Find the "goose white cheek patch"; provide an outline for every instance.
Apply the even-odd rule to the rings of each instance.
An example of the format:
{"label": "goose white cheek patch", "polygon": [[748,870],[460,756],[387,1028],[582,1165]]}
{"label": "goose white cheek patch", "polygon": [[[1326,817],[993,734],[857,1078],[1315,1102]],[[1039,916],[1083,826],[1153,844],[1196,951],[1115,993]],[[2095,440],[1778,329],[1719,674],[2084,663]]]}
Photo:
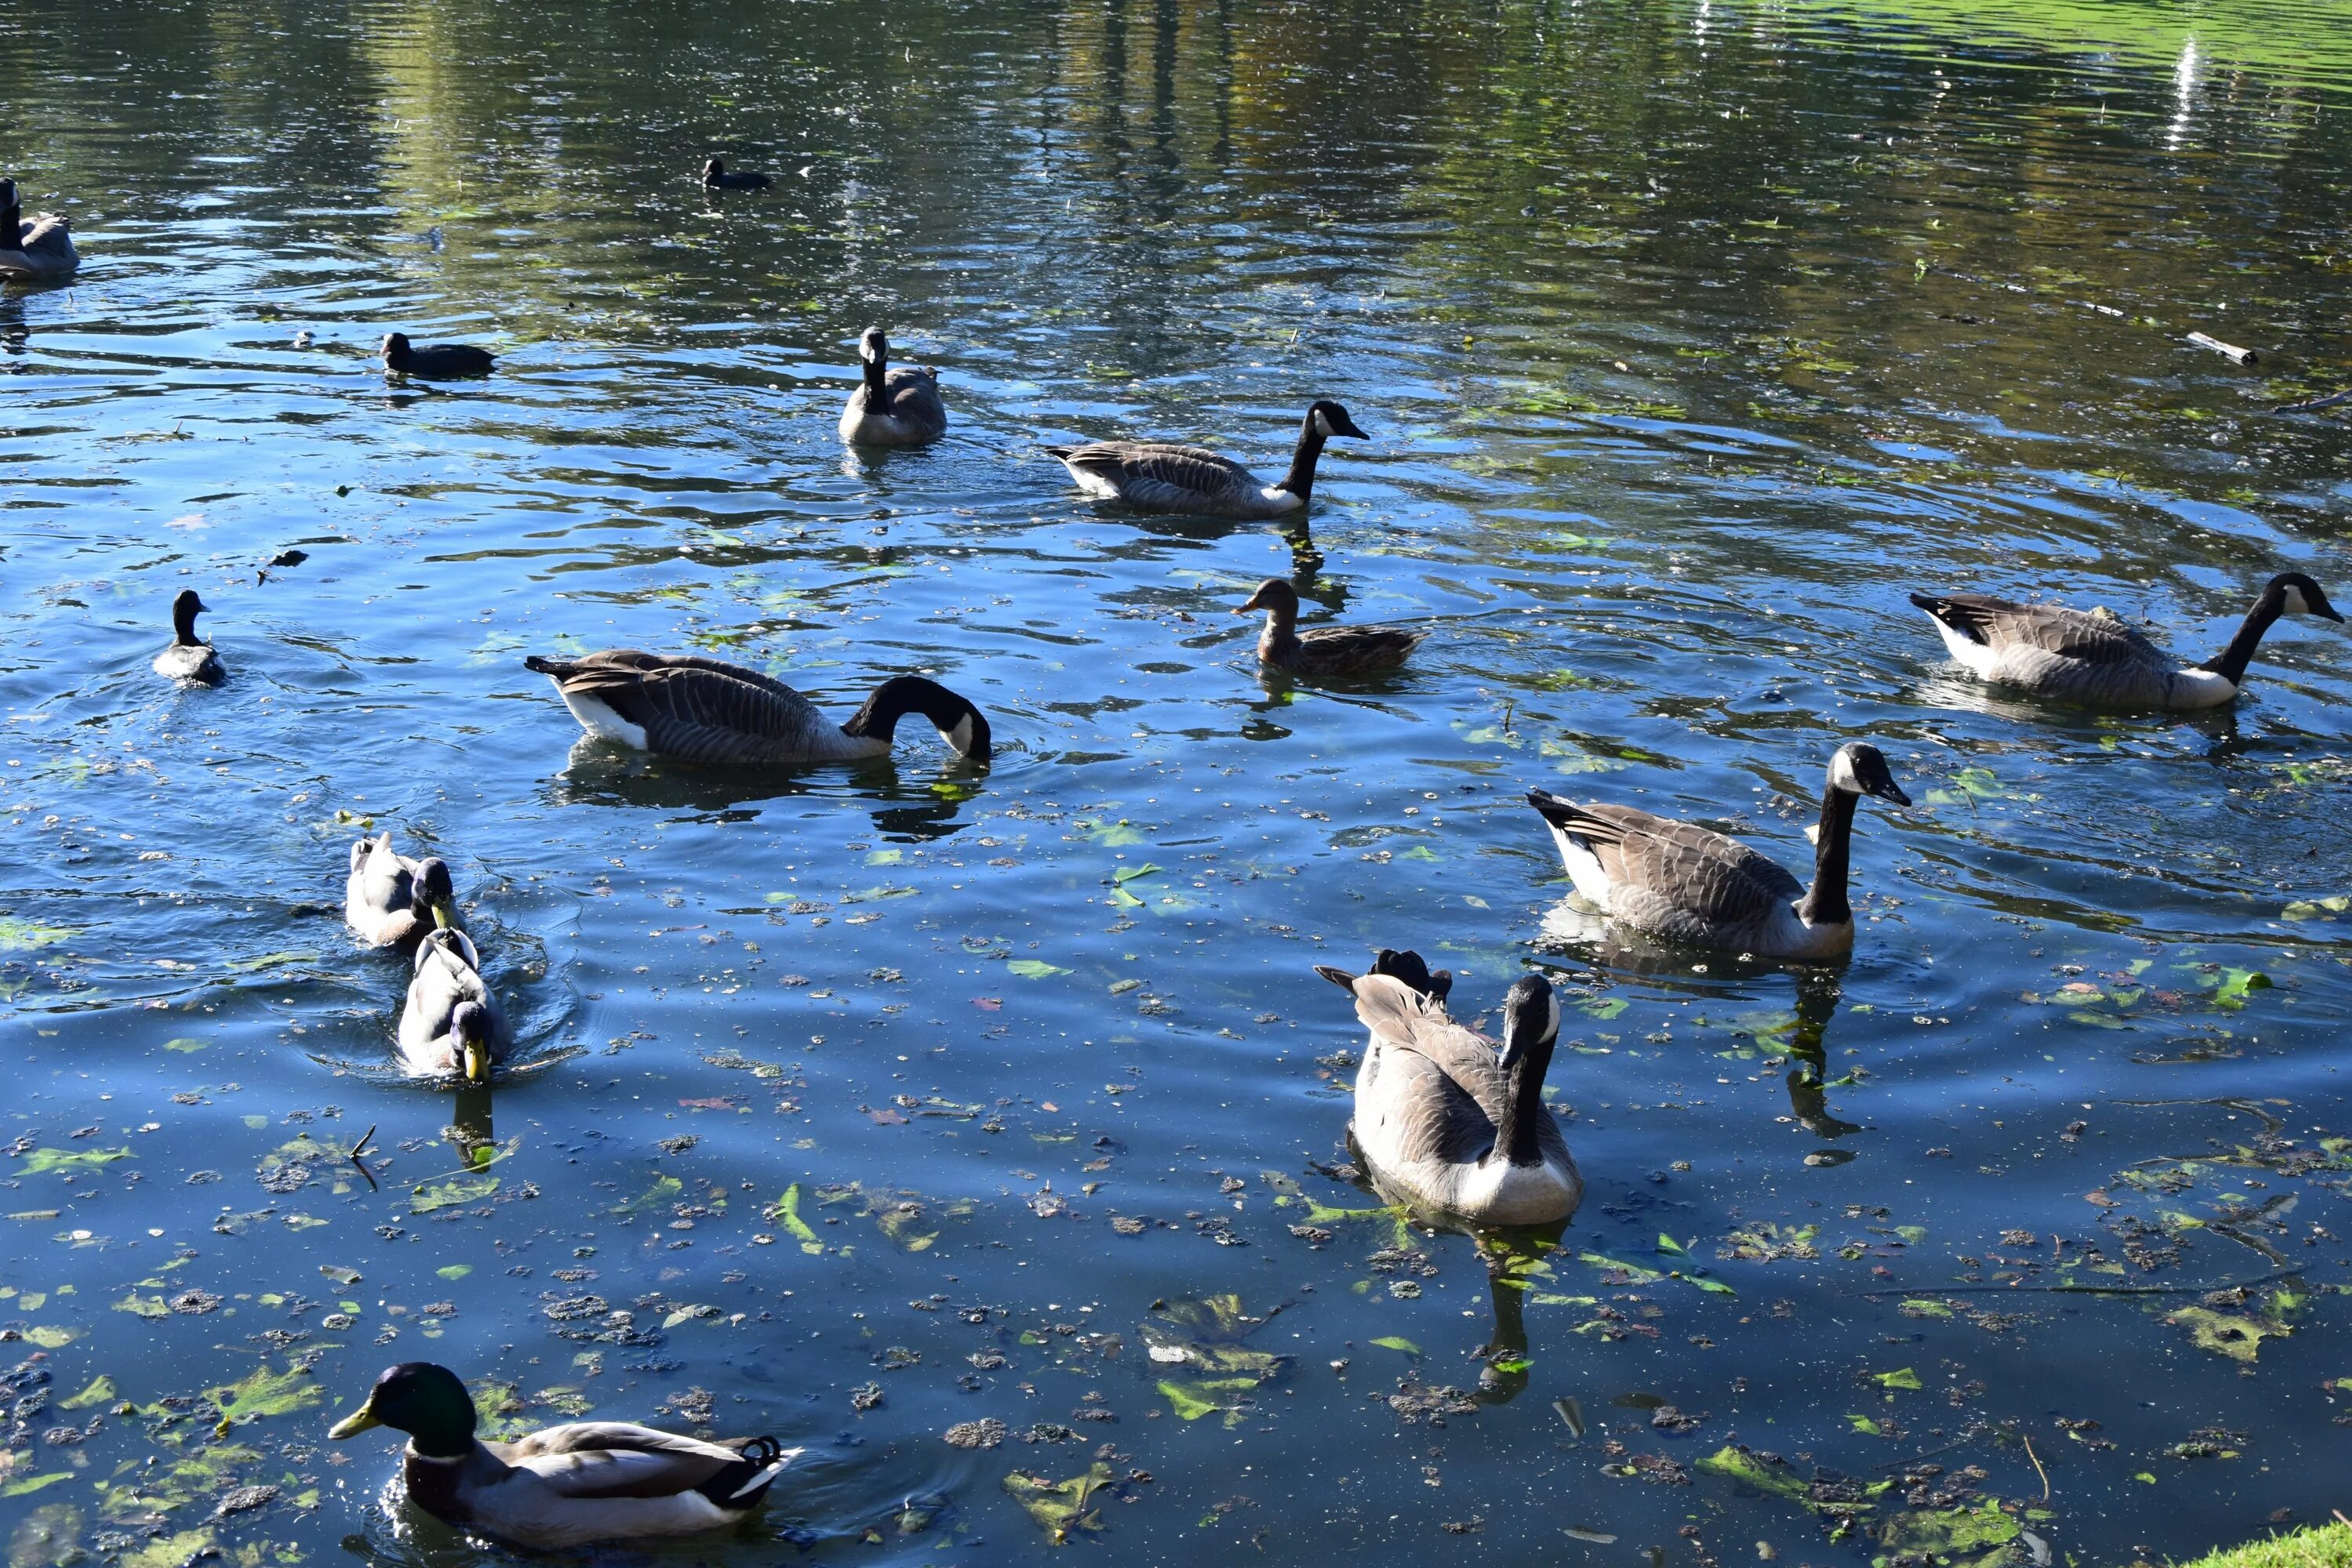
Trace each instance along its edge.
{"label": "goose white cheek patch", "polygon": [[1331,437],[1334,432],[1327,415],[1320,410],[1317,410],[1313,416],[1314,426],[1318,434],[1326,438]]}
{"label": "goose white cheek patch", "polygon": [[973,741],[973,726],[971,717],[968,714],[959,719],[946,733],[949,743],[959,755],[970,755]]}

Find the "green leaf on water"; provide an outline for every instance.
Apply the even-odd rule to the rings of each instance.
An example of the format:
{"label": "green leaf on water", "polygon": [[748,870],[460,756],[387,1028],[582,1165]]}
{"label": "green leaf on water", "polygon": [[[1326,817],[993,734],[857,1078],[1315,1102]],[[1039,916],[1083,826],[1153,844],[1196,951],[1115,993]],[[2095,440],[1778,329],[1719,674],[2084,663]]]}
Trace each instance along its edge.
{"label": "green leaf on water", "polygon": [[801,1185],[796,1183],[788,1187],[773,1211],[774,1216],[800,1243],[803,1253],[821,1254],[824,1248],[812,1228],[800,1217],[799,1211],[802,1191]]}
{"label": "green leaf on water", "polygon": [[1009,961],[1007,966],[1012,973],[1022,977],[1035,979],[1073,973],[1069,969],[1059,967],[1038,960],[1023,958]]}
{"label": "green leaf on water", "polygon": [[1150,875],[1162,872],[1164,868],[1153,863],[1147,862],[1139,867],[1118,868],[1114,873],[1115,883],[1123,884]]}
{"label": "green leaf on water", "polygon": [[171,1051],[190,1054],[207,1048],[210,1041],[194,1037],[178,1037],[163,1042],[163,1048]]}
{"label": "green leaf on water", "polygon": [[360,1271],[344,1266],[320,1265],[319,1270],[321,1276],[335,1285],[347,1289],[360,1283],[363,1277]]}
{"label": "green leaf on water", "polygon": [[614,1207],[610,1212],[615,1215],[637,1215],[649,1213],[670,1205],[684,1191],[681,1178],[664,1174],[656,1177],[646,1192]]}
{"label": "green leaf on water", "polygon": [[1615,1018],[1626,1011],[1630,1005],[1626,998],[1616,996],[1589,998],[1577,1004],[1580,1010],[1592,1018],[1604,1021]]}
{"label": "green leaf on water", "polygon": [[2283,918],[2293,921],[2305,921],[2323,918],[2329,914],[2343,913],[2352,910],[2352,897],[2338,895],[2310,900],[2297,900],[2288,903],[2282,911]]}
{"label": "green leaf on water", "polygon": [[1089,839],[1105,847],[1121,847],[1142,844],[1146,841],[1143,834],[1129,826],[1126,819],[1120,819],[1113,825],[1096,822],[1082,822],[1076,825],[1087,829]]}
{"label": "green leaf on water", "polygon": [[1398,858],[1435,862],[1440,857],[1430,847],[1423,845],[1417,845],[1399,854]]}
{"label": "green leaf on water", "polygon": [[161,1294],[142,1297],[132,1291],[112,1304],[113,1310],[129,1312],[148,1319],[161,1319],[169,1315],[168,1308]]}
{"label": "green leaf on water", "polygon": [[898,865],[904,862],[904,850],[895,847],[872,850],[866,858],[865,864],[871,866]]}
{"label": "green leaf on water", "polygon": [[1398,1352],[1411,1356],[1419,1357],[1422,1353],[1419,1347],[1412,1342],[1399,1336],[1383,1336],[1369,1342],[1376,1346]]}
{"label": "green leaf on water", "polygon": [[1725,1477],[1768,1494],[1801,1500],[1810,1500],[1810,1484],[1792,1473],[1769,1466],[1738,1447],[1727,1446],[1715,1454],[1697,1461],[1698,1469]]}
{"label": "green leaf on water", "polygon": [[285,967],[291,964],[315,961],[318,955],[314,951],[282,951],[247,959],[230,961],[223,966],[233,973],[256,973]]}
{"label": "green leaf on water", "polygon": [[2197,1346],[2249,1364],[2256,1361],[2260,1343],[2267,1337],[2284,1337],[2294,1331],[2287,1326],[2195,1306],[2176,1310],[2165,1319],[2167,1323],[2189,1328]]}
{"label": "green leaf on water", "polygon": [[419,1183],[410,1193],[411,1214],[424,1214],[476,1202],[497,1191],[500,1184],[500,1178],[493,1173],[477,1176],[460,1175],[438,1182]]}
{"label": "green leaf on water", "polygon": [[2250,993],[2255,990],[2272,988],[2273,981],[2262,971],[2234,968],[2227,968],[2213,998],[2217,1006],[2231,1010],[2242,1008]]}
{"label": "green leaf on water", "polygon": [[1938,1301],[1921,1299],[1906,1299],[1900,1305],[1900,1310],[1907,1316],[1932,1318],[1950,1318],[1953,1314],[1950,1308]]}
{"label": "green leaf on water", "polygon": [[47,926],[15,919],[0,919],[0,951],[28,951],[52,945],[80,934],[77,929],[58,926]]}
{"label": "green leaf on water", "polygon": [[2009,1560],[2014,1551],[2010,1545],[2022,1530],[2019,1521],[2002,1510],[1999,1499],[1986,1496],[1978,1506],[1903,1512],[1888,1520],[1879,1530],[1877,1540],[1891,1554],[1905,1561],[1948,1563],[1965,1568],[1982,1568]]}
{"label": "green leaf on water", "polygon": [[1922,1391],[1923,1384],[1913,1368],[1906,1367],[1893,1372],[1873,1374],[1874,1380],[1881,1387],[1893,1390]]}
{"label": "green leaf on water", "polygon": [[1107,1465],[1097,1461],[1086,1474],[1058,1483],[1018,1469],[1003,1479],[1003,1486],[1045,1531],[1052,1544],[1065,1543],[1074,1530],[1098,1531],[1103,1528],[1099,1514],[1091,1500],[1097,1491],[1112,1484],[1115,1478]]}
{"label": "green leaf on water", "polygon": [[82,1151],[68,1151],[51,1148],[37,1148],[25,1156],[27,1162],[21,1174],[57,1173],[68,1174],[95,1171],[112,1162],[131,1156],[132,1151],[127,1147],[112,1150],[99,1148]]}
{"label": "green leaf on water", "polygon": [[64,1409],[78,1410],[115,1402],[119,1397],[116,1386],[109,1375],[100,1374],[79,1394],[59,1403]]}
{"label": "green leaf on water", "polygon": [[1710,1278],[1679,1276],[1704,1291],[1727,1295],[1736,1295],[1736,1289],[1722,1281]]}
{"label": "green leaf on water", "polygon": [[1666,1233],[1660,1233],[1657,1238],[1657,1249],[1660,1253],[1674,1256],[1687,1256],[1687,1248]]}
{"label": "green leaf on water", "polygon": [[278,1373],[265,1363],[236,1383],[207,1389],[205,1395],[219,1409],[221,1428],[263,1417],[285,1415],[317,1405],[322,1397],[322,1390],[308,1371],[294,1366]]}
{"label": "green leaf on water", "polygon": [[73,1471],[58,1471],[29,1477],[0,1485],[0,1498],[9,1498],[31,1494],[58,1482],[71,1479]]}
{"label": "green leaf on water", "polygon": [[1129,892],[1123,887],[1114,887],[1108,900],[1114,908],[1145,908],[1145,900]]}
{"label": "green leaf on water", "polygon": [[1872,1417],[1856,1414],[1849,1414],[1846,1418],[1853,1430],[1870,1436],[1885,1436],[1883,1429]]}
{"label": "green leaf on water", "polygon": [[436,1276],[442,1279],[454,1282],[466,1277],[473,1271],[472,1265],[457,1264],[444,1267],[436,1270]]}

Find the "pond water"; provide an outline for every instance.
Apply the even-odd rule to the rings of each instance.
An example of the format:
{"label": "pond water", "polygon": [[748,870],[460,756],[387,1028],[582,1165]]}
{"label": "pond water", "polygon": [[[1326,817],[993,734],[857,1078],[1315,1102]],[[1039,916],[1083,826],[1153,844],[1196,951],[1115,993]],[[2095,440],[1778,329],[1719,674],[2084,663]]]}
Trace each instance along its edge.
{"label": "pond water", "polygon": [[[2104,721],[1993,696],[1962,679],[1906,595],[1962,586],[2105,605],[2204,656],[2280,569],[2345,589],[2352,481],[2335,416],[2273,412],[2344,384],[2352,5],[1580,4],[591,5],[22,0],[0,17],[0,165],[73,222],[87,263],[71,285],[1,296],[0,999],[12,1071],[0,1297],[13,1416],[0,1510],[15,1564],[467,1561],[474,1549],[398,1506],[390,1435],[322,1441],[388,1362],[436,1359],[472,1381],[502,1432],[593,1412],[804,1446],[763,1515],[657,1560],[954,1564],[1049,1559],[1054,1529],[1117,1561],[1750,1563],[2105,1563],[2189,1554],[2339,1502],[2352,1390],[2346,1021],[2352,1011],[2352,641],[2313,620],[2275,632],[2234,712]],[[1385,945],[1452,965],[1469,1016],[1536,966],[1566,993],[1553,1089],[1590,1192],[1558,1246],[1406,1226],[1345,1177],[1354,1019],[1313,968]],[[1827,754],[1858,737],[1881,745],[1916,804],[1863,811],[1853,962],[1812,973],[1625,944],[1579,922],[1530,785],[1710,821],[1798,866]],[[631,759],[590,744],[524,655],[619,645],[753,661],[845,711],[887,674],[929,671],[990,714],[995,765],[958,765],[919,724],[886,763],[764,777]],[[446,856],[530,1066],[486,1096],[440,1094],[392,1070],[399,963],[356,947],[339,915],[347,847],[365,827]],[[1078,499],[1045,444],[1121,432],[1206,442],[1274,473],[1311,397],[1339,397],[1371,437],[1327,458],[1310,530],[1137,517]],[[1404,671],[1354,686],[1268,683],[1232,609],[1270,574],[1297,580],[1313,616],[1430,630]],[[847,456],[833,425],[871,322],[942,374],[953,425],[929,451]],[[441,389],[388,384],[372,353],[389,329],[496,348],[497,375]],[[175,691],[148,670],[179,588],[201,592],[229,680]],[[709,201],[692,173],[714,152],[778,184]]]}

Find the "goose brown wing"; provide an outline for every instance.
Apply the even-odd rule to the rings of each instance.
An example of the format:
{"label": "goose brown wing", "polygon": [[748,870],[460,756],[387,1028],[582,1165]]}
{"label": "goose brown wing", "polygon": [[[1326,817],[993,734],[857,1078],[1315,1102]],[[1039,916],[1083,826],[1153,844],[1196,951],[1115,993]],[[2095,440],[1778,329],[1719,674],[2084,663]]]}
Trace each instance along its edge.
{"label": "goose brown wing", "polygon": [[1503,1111],[1505,1083],[1495,1045],[1451,1018],[1441,1003],[1390,975],[1370,974],[1360,977],[1354,986],[1359,1018],[1384,1046],[1428,1063],[1486,1120],[1488,1142]]}
{"label": "goose brown wing", "polygon": [[625,721],[643,728],[653,749],[686,757],[726,762],[765,742],[801,742],[827,728],[822,715],[803,695],[760,671],[698,656],[659,656],[626,649],[606,650],[567,664],[540,659],[531,666],[555,676],[564,691],[602,701]]}
{"label": "goose brown wing", "polygon": [[2171,660],[2143,634],[2112,615],[2085,612],[2064,606],[2023,604],[1986,595],[1951,594],[1927,602],[1925,606],[1938,619],[1990,647],[2029,647],[2089,664],[2110,665],[2151,663],[2169,667]]}
{"label": "goose brown wing", "polygon": [[1256,490],[1261,483],[1238,463],[1206,448],[1165,443],[1097,442],[1055,453],[1071,469],[1097,475],[1115,484],[1125,498],[1144,504],[1181,504],[1189,497],[1215,496],[1237,489]]}
{"label": "goose brown wing", "polygon": [[1803,894],[1803,886],[1781,866],[1738,840],[1707,828],[1622,806],[1595,805],[1544,809],[1545,816],[1588,845],[1617,889],[1652,895],[1711,923],[1728,926],[1760,920]]}
{"label": "goose brown wing", "polygon": [[921,422],[943,416],[943,406],[938,388],[937,372],[928,367],[902,367],[889,371],[886,377],[886,395],[888,413],[898,417]]}
{"label": "goose brown wing", "polygon": [[1441,1163],[1454,1165],[1475,1163],[1494,1149],[1497,1121],[1438,1062],[1403,1047],[1390,1047],[1382,1062],[1381,1091],[1370,1106],[1360,1104],[1358,1116],[1375,1116],[1381,1122],[1380,1146],[1383,1153],[1404,1164]]}

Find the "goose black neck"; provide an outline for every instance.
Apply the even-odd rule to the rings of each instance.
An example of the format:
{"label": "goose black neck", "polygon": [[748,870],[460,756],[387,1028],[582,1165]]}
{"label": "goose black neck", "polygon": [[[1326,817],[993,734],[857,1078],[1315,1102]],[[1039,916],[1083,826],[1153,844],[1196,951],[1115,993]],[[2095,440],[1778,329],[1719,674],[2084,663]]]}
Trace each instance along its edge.
{"label": "goose black neck", "polygon": [[176,645],[185,647],[200,646],[200,639],[195,636],[194,626],[197,610],[194,604],[182,602],[174,604],[173,619]]}
{"label": "goose black neck", "polygon": [[21,208],[18,205],[11,204],[0,212],[0,237],[9,247],[14,248],[20,241],[23,228]]}
{"label": "goose black neck", "polygon": [[1508,1072],[1506,1079],[1502,1140],[1508,1162],[1513,1165],[1527,1166],[1542,1163],[1543,1154],[1538,1136],[1541,1119],[1548,1114],[1542,1103],[1542,1089],[1557,1041],[1548,1040],[1538,1045],[1529,1045]]}
{"label": "goose black neck", "polygon": [[2242,684],[2253,655],[2265,634],[2284,612],[2280,596],[2267,591],[2250,611],[2221,654],[2202,667],[2227,679],[2233,685]]}
{"label": "goose black neck", "polygon": [[1296,495],[1303,504],[1310,499],[1318,458],[1327,439],[1317,428],[1314,414],[1310,411],[1303,423],[1301,434],[1286,474],[1276,488]]}
{"label": "goose black neck", "polygon": [[1813,881],[1799,906],[1799,914],[1809,925],[1846,924],[1853,920],[1847,896],[1851,837],[1859,796],[1831,784],[1824,792],[1816,844],[1816,868]]}
{"label": "goose black neck", "polygon": [[887,358],[885,354],[877,353],[864,361],[864,382],[870,405],[880,407],[885,401],[887,378]]}

